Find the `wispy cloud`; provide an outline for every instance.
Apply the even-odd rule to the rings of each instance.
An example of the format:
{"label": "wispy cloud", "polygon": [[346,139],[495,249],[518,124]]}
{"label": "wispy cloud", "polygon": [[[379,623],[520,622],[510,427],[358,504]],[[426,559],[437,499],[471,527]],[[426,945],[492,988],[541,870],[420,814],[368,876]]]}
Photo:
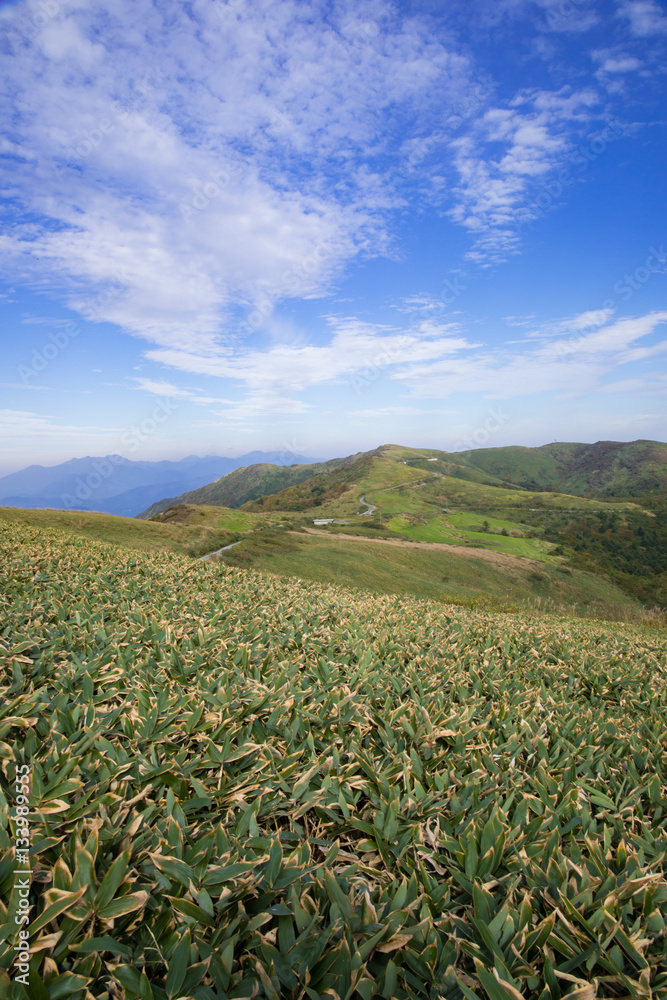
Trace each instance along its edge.
{"label": "wispy cloud", "polygon": [[408,331],[365,322],[353,317],[345,318],[331,317],[328,322],[332,333],[329,343],[299,345],[277,344],[267,350],[224,350],[207,354],[168,349],[149,350],[148,356],[152,361],[191,373],[212,375],[237,381],[253,393],[284,394],[298,392],[321,385],[339,383],[361,369],[371,366],[382,368],[405,361],[418,362],[452,355],[474,346],[461,335],[458,324],[437,325],[426,319]]}
{"label": "wispy cloud", "polygon": [[[587,332],[567,337],[551,335],[541,343],[535,345],[529,338],[523,350],[508,351],[506,346],[433,362],[427,366],[418,364],[405,366],[390,374],[390,378],[405,384],[411,397],[443,399],[455,393],[480,392],[490,398],[507,398],[545,393],[554,393],[571,396],[599,391],[606,376],[623,365],[667,353],[667,340],[644,346],[636,344],[667,322],[667,311],[655,311],[641,317],[624,317]],[[553,325],[564,333],[569,332],[568,320]]]}
{"label": "wispy cloud", "polygon": [[474,248],[467,255],[469,259],[482,263],[491,263],[504,259],[519,248],[521,226],[540,214],[540,210],[527,207],[532,192],[549,177],[563,167],[581,135],[592,129],[594,122],[600,120],[594,110],[600,102],[599,96],[591,89],[575,91],[565,88],[557,92],[534,90],[519,94],[505,107],[489,108],[469,133],[451,142],[459,180],[453,191],[456,203],[450,216],[469,231],[475,240]]}
{"label": "wispy cloud", "polygon": [[83,439],[98,439],[101,434],[108,434],[111,429],[99,427],[61,423],[52,415],[46,415],[30,411],[7,409],[0,409],[0,434],[12,443],[14,452],[19,453],[27,442],[32,443],[40,441],[45,437],[56,439],[59,445],[63,442],[68,442],[73,445]]}
{"label": "wispy cloud", "polygon": [[630,31],[634,36],[644,38],[649,36],[667,34],[667,17],[660,5],[652,0],[626,0],[618,6],[618,15],[629,21]]}

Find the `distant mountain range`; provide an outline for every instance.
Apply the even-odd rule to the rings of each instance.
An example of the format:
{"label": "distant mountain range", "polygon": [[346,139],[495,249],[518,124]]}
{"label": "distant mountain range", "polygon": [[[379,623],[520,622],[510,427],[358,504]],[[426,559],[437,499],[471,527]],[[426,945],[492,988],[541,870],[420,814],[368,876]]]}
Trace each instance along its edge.
{"label": "distant mountain range", "polygon": [[[256,451],[234,458],[215,456],[189,456],[179,461],[132,461],[119,456],[85,457],[49,467],[35,465],[0,478],[0,506],[89,510],[125,516],[150,517],[180,503],[235,507],[257,503],[256,510],[305,509],[322,505],[362,478],[369,462],[395,446],[388,446],[326,461],[300,456],[281,453]],[[492,486],[508,485],[529,490],[552,490],[583,496],[649,499],[667,495],[667,444],[641,440],[632,442],[556,443],[534,448],[517,446],[479,449],[454,453],[430,449],[420,451],[446,465],[446,475]],[[428,470],[431,466],[407,454],[405,462]]]}
{"label": "distant mountain range", "polygon": [[47,508],[95,511],[126,516],[136,516],[148,506],[167,495],[178,494],[197,489],[239,468],[258,464],[277,463],[273,467],[289,469],[292,465],[311,467],[318,459],[289,454],[289,466],[285,465],[285,453],[255,451],[235,458],[215,456],[200,457],[193,455],[178,461],[133,461],[119,456],[85,457],[49,467],[34,465],[0,478],[0,506],[28,508]]}
{"label": "distant mountain range", "polygon": [[[453,453],[431,449],[422,449],[422,457],[413,449],[405,449],[404,463],[427,472],[434,467],[428,463],[437,461],[440,472],[448,476],[488,486],[541,491],[555,491],[579,496],[655,500],[667,497],[667,444],[640,440],[634,442],[556,443],[533,448],[517,446],[473,450]],[[148,518],[179,504],[199,504],[238,508],[247,504],[249,510],[262,511],[310,509],[336,499],[349,486],[362,480],[367,473],[372,459],[394,456],[398,446],[386,445],[374,450],[328,461],[288,468],[266,463],[239,468],[202,487],[155,502],[139,516]]]}

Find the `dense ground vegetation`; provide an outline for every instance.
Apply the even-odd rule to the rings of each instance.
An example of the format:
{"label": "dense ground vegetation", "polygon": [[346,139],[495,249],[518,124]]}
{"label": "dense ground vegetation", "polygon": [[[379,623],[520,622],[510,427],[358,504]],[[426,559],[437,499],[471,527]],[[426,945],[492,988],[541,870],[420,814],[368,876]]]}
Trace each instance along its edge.
{"label": "dense ground vegetation", "polygon": [[[18,524],[0,524],[3,576],[0,694],[0,995],[39,997],[214,998],[448,998],[545,1000],[667,996],[667,770],[667,656],[663,638],[631,626],[483,614],[430,602],[285,580],[166,554],[143,553]],[[14,773],[19,761],[32,767],[33,868],[31,987],[9,986],[17,895],[12,848]]]}
{"label": "dense ground vegetation", "polygon": [[652,503],[651,516],[642,512],[593,512],[573,517],[550,515],[543,531],[545,538],[560,545],[563,553],[567,554],[572,565],[606,575],[626,591],[644,602],[661,607],[667,607],[667,502]]}

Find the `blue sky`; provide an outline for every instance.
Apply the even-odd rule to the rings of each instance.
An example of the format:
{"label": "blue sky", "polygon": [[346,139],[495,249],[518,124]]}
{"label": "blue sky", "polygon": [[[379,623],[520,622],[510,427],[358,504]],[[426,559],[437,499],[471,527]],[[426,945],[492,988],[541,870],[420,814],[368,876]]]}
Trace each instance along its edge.
{"label": "blue sky", "polygon": [[235,455],[257,448],[327,457],[394,442],[448,449],[571,440],[667,438],[665,398],[667,339],[665,149],[667,7],[652,0],[438,0],[342,2],[279,0],[113,0],[26,0],[0,6],[2,102],[2,338],[0,473],[95,453],[149,459],[212,453]]}

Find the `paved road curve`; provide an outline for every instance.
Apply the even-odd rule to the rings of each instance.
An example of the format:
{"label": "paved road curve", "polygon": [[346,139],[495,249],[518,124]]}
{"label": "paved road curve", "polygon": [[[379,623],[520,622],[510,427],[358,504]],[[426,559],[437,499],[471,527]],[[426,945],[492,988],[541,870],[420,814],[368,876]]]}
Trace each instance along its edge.
{"label": "paved road curve", "polygon": [[205,555],[201,557],[199,557],[197,561],[201,561],[209,559],[214,556],[239,544],[240,544],[240,539],[239,541],[232,543],[212,552]]}

